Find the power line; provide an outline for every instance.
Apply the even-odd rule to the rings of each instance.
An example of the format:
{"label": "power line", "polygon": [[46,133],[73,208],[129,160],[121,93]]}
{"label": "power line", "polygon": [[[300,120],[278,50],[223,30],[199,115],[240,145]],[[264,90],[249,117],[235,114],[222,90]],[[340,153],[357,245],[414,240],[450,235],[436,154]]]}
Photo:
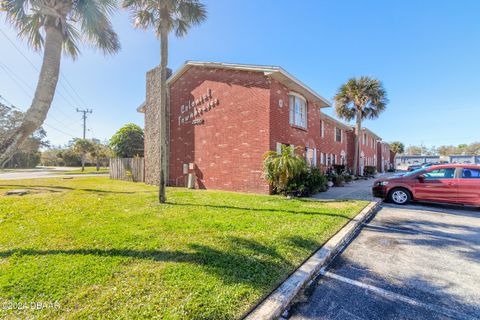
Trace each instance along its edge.
{"label": "power line", "polygon": [[0,67],[5,70],[6,75],[14,82],[18,85],[21,90],[27,95],[31,97],[31,94],[26,90],[23,87],[8,71],[3,65],[4,64],[0,64]]}
{"label": "power line", "polygon": [[[4,63],[0,61],[0,67],[2,67],[6,72],[7,76],[9,76],[19,87],[19,88],[31,98],[33,99],[31,92],[27,92],[20,83],[15,80],[18,79],[21,83],[22,81],[23,85],[32,91],[35,91],[33,87],[31,86],[25,81],[7,65]],[[73,120],[72,116],[68,115],[60,109],[54,109],[59,112],[65,117],[71,120]],[[60,94],[60,92],[59,91],[59,95],[63,98]],[[68,104],[70,102],[66,100]],[[13,77],[17,78],[15,79]]]}
{"label": "power line", "polygon": [[48,127],[57,131],[73,138],[77,138],[76,137],[70,134],[55,127],[47,123],[44,123],[44,125],[46,125]]}
{"label": "power line", "polygon": [[[30,59],[22,52],[10,38],[4,31],[0,29],[0,31],[3,35],[21,55],[24,59],[26,59],[33,68],[39,73],[40,71]],[[71,84],[70,82],[64,74],[60,71],[60,75],[70,87],[71,89],[75,94],[78,98],[81,103],[79,104],[84,104],[85,107],[87,105],[83,100],[78,93]],[[60,82],[60,86],[64,88],[66,93],[74,100],[77,100],[73,96],[63,84],[64,83]],[[75,109],[74,105],[64,96],[59,92],[57,93]]]}
{"label": "power line", "polygon": [[[45,122],[42,124],[52,129],[65,135],[69,136],[73,138],[77,138],[75,136],[53,126],[52,125]],[[8,104],[10,104],[10,107],[17,110],[21,112],[24,112],[19,108],[17,107],[12,103],[4,97],[1,95],[0,94],[0,99],[4,101]],[[61,123],[59,120],[53,117],[51,117],[55,120],[60,123]]]}
{"label": "power line", "polygon": [[0,31],[4,36],[12,45],[30,64],[36,71],[40,71],[38,69],[30,60],[16,45],[1,28]]}

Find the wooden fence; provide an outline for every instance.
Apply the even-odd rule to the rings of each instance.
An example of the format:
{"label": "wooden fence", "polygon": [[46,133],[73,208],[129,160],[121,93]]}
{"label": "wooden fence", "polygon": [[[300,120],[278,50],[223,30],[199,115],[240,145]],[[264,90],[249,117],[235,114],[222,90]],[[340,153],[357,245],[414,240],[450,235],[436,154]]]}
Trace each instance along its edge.
{"label": "wooden fence", "polygon": [[144,158],[137,157],[135,158],[110,158],[110,179],[124,180],[138,182],[144,182],[145,177],[144,172]]}

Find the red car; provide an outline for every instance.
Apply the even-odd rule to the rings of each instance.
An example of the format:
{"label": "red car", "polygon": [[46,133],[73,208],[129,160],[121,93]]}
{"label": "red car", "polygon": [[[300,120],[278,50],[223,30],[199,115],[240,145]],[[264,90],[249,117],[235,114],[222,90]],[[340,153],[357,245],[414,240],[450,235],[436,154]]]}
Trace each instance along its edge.
{"label": "red car", "polygon": [[393,176],[388,178],[376,180],[372,189],[374,197],[379,197],[397,204],[405,204],[412,200],[447,203],[469,205],[480,207],[480,165],[454,164],[443,164],[419,169],[405,174],[401,176]]}

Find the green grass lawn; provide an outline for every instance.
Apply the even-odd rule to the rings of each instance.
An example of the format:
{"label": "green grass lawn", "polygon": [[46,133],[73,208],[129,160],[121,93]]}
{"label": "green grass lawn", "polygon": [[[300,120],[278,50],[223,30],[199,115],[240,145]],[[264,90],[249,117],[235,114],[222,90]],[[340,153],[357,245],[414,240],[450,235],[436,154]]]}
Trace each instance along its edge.
{"label": "green grass lawn", "polygon": [[68,171],[55,172],[55,174],[63,175],[76,174],[88,174],[103,173],[107,173],[109,172],[109,168],[107,167],[100,167],[99,171],[96,170],[96,167],[85,167],[85,169],[82,173],[81,168],[79,169]]}
{"label": "green grass lawn", "polygon": [[[110,180],[106,177],[77,177],[71,180],[57,178],[8,181],[0,181],[0,318],[41,318],[138,319],[155,318],[178,319],[224,319],[239,318],[260,299],[273,289],[365,206],[366,202],[359,201],[329,202],[290,200],[281,197],[236,193],[168,188],[168,205],[157,204],[156,188],[139,183]],[[25,309],[20,311],[4,310],[2,306],[9,306],[11,301],[25,303],[58,301],[60,307],[40,310]],[[28,189],[33,193],[23,196],[3,196],[5,190]]]}

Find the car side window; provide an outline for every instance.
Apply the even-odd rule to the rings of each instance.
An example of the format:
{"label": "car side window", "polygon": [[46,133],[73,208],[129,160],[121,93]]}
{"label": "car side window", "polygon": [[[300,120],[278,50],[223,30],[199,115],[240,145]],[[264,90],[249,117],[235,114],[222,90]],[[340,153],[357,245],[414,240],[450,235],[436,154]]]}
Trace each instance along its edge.
{"label": "car side window", "polygon": [[476,169],[464,168],[462,171],[462,178],[465,179],[480,179],[480,169]]}
{"label": "car side window", "polygon": [[453,179],[455,176],[455,168],[442,168],[444,169],[439,169],[428,171],[423,174],[424,178],[429,180],[438,179]]}

